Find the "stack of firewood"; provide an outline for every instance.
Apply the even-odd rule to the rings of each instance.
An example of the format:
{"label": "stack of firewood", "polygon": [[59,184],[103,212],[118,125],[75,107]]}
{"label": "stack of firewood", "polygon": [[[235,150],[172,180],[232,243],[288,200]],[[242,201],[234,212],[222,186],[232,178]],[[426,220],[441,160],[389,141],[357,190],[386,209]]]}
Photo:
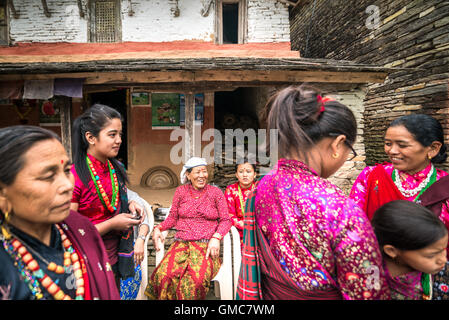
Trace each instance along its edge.
{"label": "stack of firewood", "polygon": [[222,164],[218,164],[214,166],[214,177],[212,182],[210,183],[220,188],[224,191],[227,186],[237,181],[237,179],[235,175],[235,166],[234,164],[230,165]]}
{"label": "stack of firewood", "polygon": [[238,115],[230,113],[226,113],[222,118],[219,124],[219,128],[222,129],[241,129],[244,131],[250,128],[254,128],[254,129],[258,128],[258,124],[257,120],[247,115]]}

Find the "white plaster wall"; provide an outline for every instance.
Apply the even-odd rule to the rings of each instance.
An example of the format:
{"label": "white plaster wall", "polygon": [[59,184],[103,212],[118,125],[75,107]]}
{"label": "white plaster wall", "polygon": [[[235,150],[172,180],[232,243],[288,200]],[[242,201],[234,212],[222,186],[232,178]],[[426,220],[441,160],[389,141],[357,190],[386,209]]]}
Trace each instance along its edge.
{"label": "white plaster wall", "polygon": [[[208,16],[203,17],[200,12],[207,0],[178,0],[179,16],[175,17],[173,11],[176,0],[132,0],[133,16],[128,15],[130,9],[128,0],[122,0],[120,5],[121,11],[122,41],[149,42],[164,42],[182,40],[197,40],[209,42],[214,42],[215,6],[211,6]],[[88,35],[89,13],[87,9],[87,0],[82,0],[85,17],[81,18],[76,0],[58,0],[46,1],[52,17],[47,18],[44,13],[41,1],[33,0],[20,0],[13,3],[20,16],[14,20],[10,11],[10,35],[12,42],[88,42]],[[248,31],[247,42],[275,42],[290,41],[290,32],[287,6],[275,0],[248,0]]]}
{"label": "white plaster wall", "polygon": [[42,2],[34,0],[21,0],[19,1],[14,1],[14,6],[19,15],[19,19],[14,19],[10,11],[10,33],[11,41],[16,42],[87,42],[87,20],[80,18],[77,1],[69,0],[61,0],[47,1],[47,5],[52,17],[47,18],[44,13]]}
{"label": "white plaster wall", "polygon": [[132,0],[132,10],[135,12],[133,16],[128,16],[129,8],[129,1],[122,1],[122,41],[162,42],[184,40],[197,40],[210,42],[214,40],[214,13],[213,8],[209,11],[209,15],[205,17],[201,16],[202,1],[198,0],[178,0],[179,16],[175,17],[170,9],[175,8],[175,1],[167,0]]}
{"label": "white plaster wall", "polygon": [[290,42],[290,30],[288,6],[285,4],[275,0],[248,0],[248,42]]}

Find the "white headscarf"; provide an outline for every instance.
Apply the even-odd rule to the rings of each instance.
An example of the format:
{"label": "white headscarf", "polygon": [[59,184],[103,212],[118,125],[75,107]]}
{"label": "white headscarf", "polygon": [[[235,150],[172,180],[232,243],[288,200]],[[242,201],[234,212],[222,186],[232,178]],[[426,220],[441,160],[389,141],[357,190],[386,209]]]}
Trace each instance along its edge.
{"label": "white headscarf", "polygon": [[205,158],[193,157],[189,159],[184,165],[180,175],[182,185],[183,183],[184,185],[187,181],[187,178],[185,174],[187,170],[198,166],[207,166],[207,162],[206,162]]}

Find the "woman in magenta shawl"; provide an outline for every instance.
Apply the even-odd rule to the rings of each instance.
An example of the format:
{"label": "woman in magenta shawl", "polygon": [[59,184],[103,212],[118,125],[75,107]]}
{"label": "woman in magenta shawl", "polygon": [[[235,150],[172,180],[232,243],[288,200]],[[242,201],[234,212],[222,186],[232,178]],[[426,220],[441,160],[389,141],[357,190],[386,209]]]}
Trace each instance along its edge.
{"label": "woman in magenta shawl", "polygon": [[71,163],[57,135],[40,127],[26,126],[15,126],[0,129],[0,216],[1,233],[0,238],[0,300],[33,300],[48,299],[63,300],[120,299],[111,268],[103,242],[98,232],[89,220],[69,208],[73,189],[73,176],[70,171]]}
{"label": "woman in magenta shawl", "polygon": [[[447,156],[447,147],[445,143],[444,132],[442,125],[437,119],[425,114],[410,114],[398,118],[391,122],[385,134],[384,141],[384,150],[390,161],[366,167],[358,176],[351,190],[350,197],[363,209],[370,220],[374,219],[374,214],[384,204],[397,200],[404,200],[414,202],[430,209],[446,226],[449,231],[449,178],[448,173],[436,167],[446,162]],[[444,299],[449,299],[449,270],[445,270],[440,274],[434,275],[434,298],[440,297]],[[446,249],[449,254],[449,242]]]}
{"label": "woman in magenta shawl", "polygon": [[312,89],[303,86],[286,88],[270,99],[267,105],[267,129],[277,129],[280,159],[272,171],[260,180],[252,197],[248,198],[245,219],[242,264],[237,293],[239,299],[389,299],[389,293],[382,265],[382,257],[371,225],[363,211],[336,186],[326,179],[338,170],[348,157],[356,138],[356,121],[351,111],[340,103],[323,98]]}

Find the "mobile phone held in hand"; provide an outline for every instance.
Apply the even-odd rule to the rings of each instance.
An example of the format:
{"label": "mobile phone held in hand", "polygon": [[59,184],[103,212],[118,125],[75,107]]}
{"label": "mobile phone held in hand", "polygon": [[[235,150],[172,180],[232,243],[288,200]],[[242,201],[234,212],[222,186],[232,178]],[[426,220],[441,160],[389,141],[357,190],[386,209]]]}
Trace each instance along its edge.
{"label": "mobile phone held in hand", "polygon": [[141,218],[141,214],[140,216],[139,212],[136,211],[133,215],[133,217],[132,218],[136,220],[140,220]]}

